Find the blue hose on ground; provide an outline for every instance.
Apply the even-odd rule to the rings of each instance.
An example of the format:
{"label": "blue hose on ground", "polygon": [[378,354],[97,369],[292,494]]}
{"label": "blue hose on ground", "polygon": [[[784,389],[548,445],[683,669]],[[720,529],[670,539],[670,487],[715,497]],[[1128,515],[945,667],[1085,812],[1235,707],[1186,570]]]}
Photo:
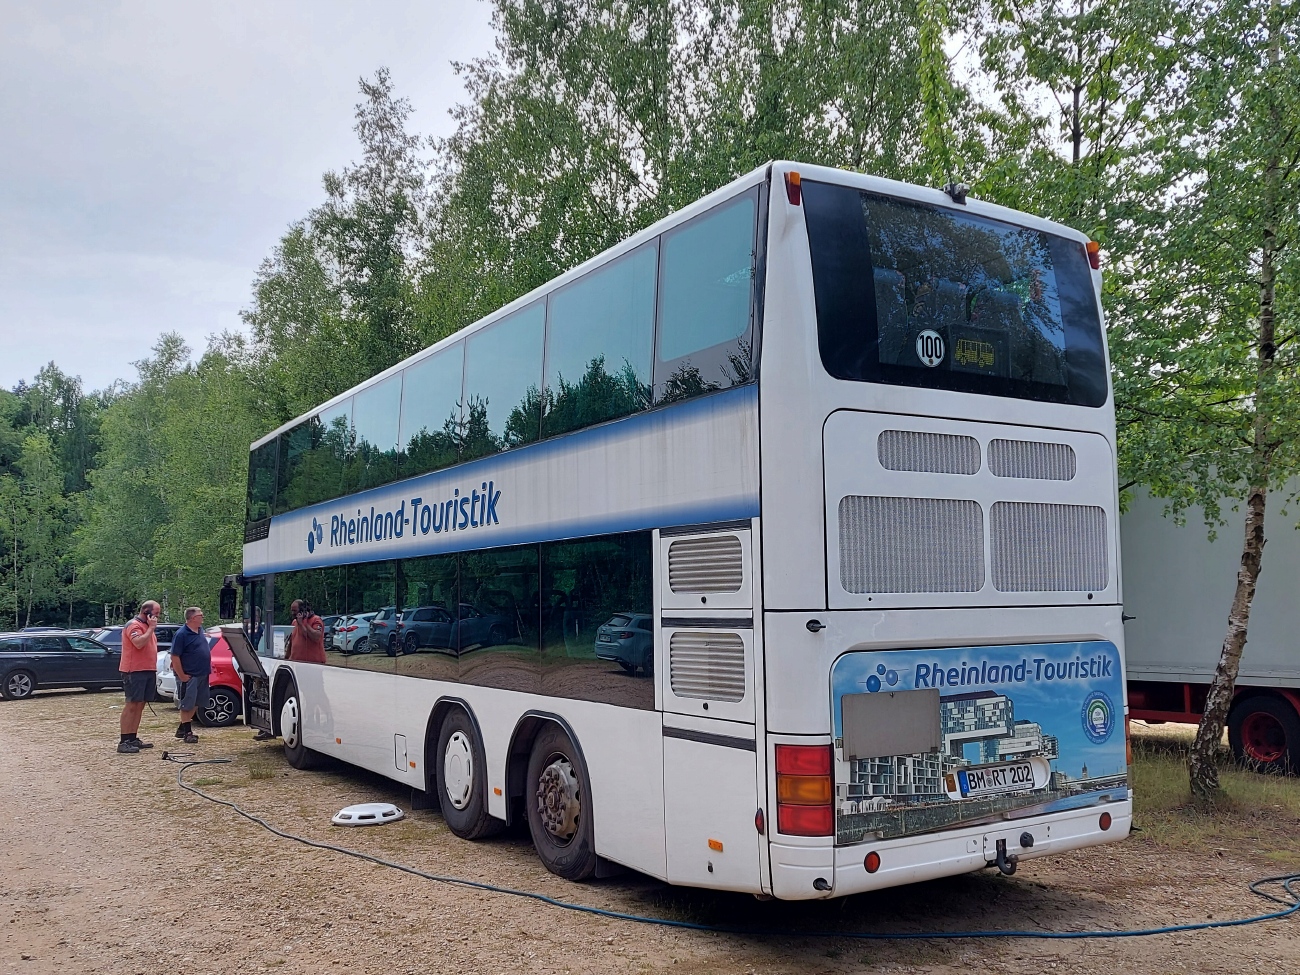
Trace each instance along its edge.
{"label": "blue hose on ground", "polygon": [[[754,930],[736,926],[716,925],[639,915],[562,901],[545,895],[457,877],[429,873],[410,866],[332,844],[314,840],[282,830],[261,817],[246,811],[234,802],[214,796],[184,782],[184,772],[195,766],[232,763],[232,759],[183,760],[189,756],[164,752],[162,759],[182,764],[176,779],[180,787],[209,801],[226,807],[277,836],[309,846],[362,860],[436,882],[538,901],[553,907],[621,921],[712,933],[752,936],[816,938],[841,938],[861,940],[1048,939],[1071,940],[1143,937],[1192,931],[1236,927],[1287,918],[1300,910],[1300,873],[1261,878],[1249,884],[1250,892],[1284,906],[1282,910],[1239,919],[1200,922],[1142,929],[1065,932],[1016,930],[942,931],[893,933],[875,932],[785,930]],[[1290,901],[1261,889],[1268,885],[1278,885]]]}

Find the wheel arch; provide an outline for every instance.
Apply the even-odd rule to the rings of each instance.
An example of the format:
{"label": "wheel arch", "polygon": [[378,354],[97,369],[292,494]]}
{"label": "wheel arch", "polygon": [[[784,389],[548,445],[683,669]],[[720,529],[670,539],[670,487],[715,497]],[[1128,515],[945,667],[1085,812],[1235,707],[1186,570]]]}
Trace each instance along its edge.
{"label": "wheel arch", "polygon": [[438,736],[443,723],[450,712],[457,709],[464,711],[471,723],[478,738],[486,754],[486,743],[477,716],[468,702],[461,698],[449,695],[440,698],[435,702],[426,725],[423,767],[421,771],[422,790],[431,796],[435,796],[438,783],[439,757],[437,753]]}
{"label": "wheel arch", "polygon": [[1238,685],[1229,712],[1229,717],[1254,699],[1261,698],[1270,698],[1287,702],[1300,719],[1300,691],[1281,687],[1245,686]]}
{"label": "wheel arch", "polygon": [[585,757],[580,739],[566,719],[555,713],[529,709],[519,718],[512,732],[506,759],[507,823],[513,826],[521,804],[526,795],[526,778],[529,757],[533,743],[543,728],[549,724],[557,725],[567,736],[572,743],[590,778],[591,768]]}
{"label": "wheel arch", "polygon": [[290,667],[282,666],[275,673],[270,702],[270,715],[272,727],[272,733],[277,736],[282,734],[280,715],[285,699],[288,695],[290,687],[296,687],[296,680]]}

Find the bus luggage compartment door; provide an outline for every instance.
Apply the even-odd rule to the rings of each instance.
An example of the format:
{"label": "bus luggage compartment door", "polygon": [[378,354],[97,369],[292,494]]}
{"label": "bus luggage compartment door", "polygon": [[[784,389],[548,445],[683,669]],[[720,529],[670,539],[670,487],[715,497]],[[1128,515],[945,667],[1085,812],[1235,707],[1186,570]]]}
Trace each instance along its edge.
{"label": "bus luggage compartment door", "polygon": [[724,722],[701,722],[671,718],[675,723],[689,723],[690,727],[664,726],[664,787],[667,872],[670,883],[762,893],[760,866],[762,852],[754,818],[758,808],[756,756],[753,727]]}
{"label": "bus luggage compartment door", "polygon": [[270,709],[270,679],[260,659],[251,645],[243,628],[237,625],[222,625],[221,631],[228,644],[243,681],[244,720],[246,725],[268,732],[273,731]]}

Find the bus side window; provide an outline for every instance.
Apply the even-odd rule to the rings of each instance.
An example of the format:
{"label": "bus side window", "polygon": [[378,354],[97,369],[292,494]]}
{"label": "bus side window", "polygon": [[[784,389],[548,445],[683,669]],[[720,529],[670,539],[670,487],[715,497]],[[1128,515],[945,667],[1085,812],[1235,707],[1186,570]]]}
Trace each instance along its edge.
{"label": "bus side window", "polygon": [[468,460],[536,441],[540,432],[542,363],[545,317],[545,301],[539,301],[467,338],[464,392],[461,419],[461,461]]}
{"label": "bus side window", "polygon": [[550,296],[548,310],[543,436],[553,436],[640,411],[650,404],[657,250],[654,241],[591,272]]}
{"label": "bus side window", "polygon": [[752,315],[756,252],[757,191],[752,191],[712,209],[688,223],[665,234],[662,238],[655,379],[655,403],[671,402],[748,382],[752,377]]}

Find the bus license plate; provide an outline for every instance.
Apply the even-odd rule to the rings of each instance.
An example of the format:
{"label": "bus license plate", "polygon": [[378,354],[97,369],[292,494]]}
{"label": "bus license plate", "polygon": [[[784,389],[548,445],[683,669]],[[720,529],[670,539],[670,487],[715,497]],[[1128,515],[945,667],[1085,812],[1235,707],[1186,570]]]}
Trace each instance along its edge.
{"label": "bus license plate", "polygon": [[956,773],[962,797],[972,797],[1017,792],[1034,789],[1035,785],[1034,767],[1027,761],[998,766],[976,768],[967,770],[959,769]]}

